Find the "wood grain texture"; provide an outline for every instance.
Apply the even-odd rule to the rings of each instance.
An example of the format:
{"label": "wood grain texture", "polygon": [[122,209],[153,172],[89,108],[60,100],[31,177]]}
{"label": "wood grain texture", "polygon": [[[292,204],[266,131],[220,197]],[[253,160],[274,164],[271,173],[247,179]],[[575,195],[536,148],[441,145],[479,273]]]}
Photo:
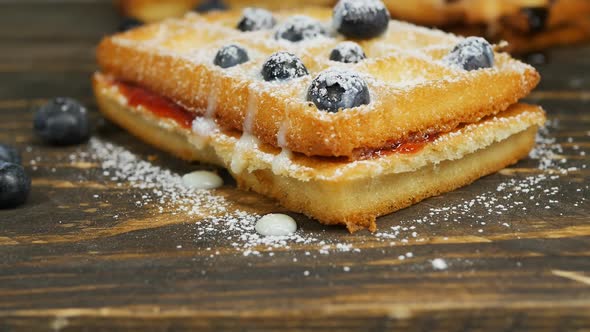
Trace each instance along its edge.
{"label": "wood grain texture", "polygon": [[[152,208],[137,208],[134,203],[143,191],[128,185],[117,186],[106,180],[96,162],[70,162],[69,155],[88,150],[88,146],[57,148],[44,146],[31,135],[31,123],[34,107],[57,95],[76,97],[93,107],[89,76],[94,68],[93,48],[101,36],[114,30],[118,19],[107,1],[74,1],[52,2],[16,1],[0,2],[0,140],[23,148],[23,160],[34,181],[31,196],[26,205],[13,210],[0,210],[0,331],[102,331],[125,330],[137,331],[300,330],[351,331],[590,331],[590,212],[588,198],[590,139],[590,47],[567,48],[548,52],[549,63],[539,66],[544,81],[528,101],[542,104],[553,124],[550,134],[564,149],[551,158],[568,160],[561,167],[575,167],[570,172],[540,185],[560,188],[549,210],[536,197],[526,201],[527,210],[492,215],[486,208],[473,208],[463,221],[454,222],[435,215],[427,222],[415,225],[419,238],[393,244],[365,232],[351,236],[342,228],[326,228],[302,216],[294,215],[302,231],[333,243],[348,243],[362,251],[319,253],[317,245],[297,244],[270,252],[262,248],[262,256],[243,256],[226,237],[196,237],[195,219],[171,210],[156,214]],[[431,199],[377,221],[382,230],[425,216],[435,207],[459,205],[482,193],[495,192],[499,184],[541,174],[552,176],[558,169],[539,170],[537,160],[524,160],[515,166],[485,178],[468,187]],[[97,112],[92,113],[96,137],[122,146],[143,157],[182,174],[196,167],[162,154],[101,119]],[[285,211],[266,198],[238,191],[225,173],[227,185],[218,192],[237,209],[261,213]],[[443,257],[449,268],[435,271],[430,261]],[[481,233],[473,220],[482,215],[487,222]],[[408,252],[414,254],[400,261],[399,256]]]}

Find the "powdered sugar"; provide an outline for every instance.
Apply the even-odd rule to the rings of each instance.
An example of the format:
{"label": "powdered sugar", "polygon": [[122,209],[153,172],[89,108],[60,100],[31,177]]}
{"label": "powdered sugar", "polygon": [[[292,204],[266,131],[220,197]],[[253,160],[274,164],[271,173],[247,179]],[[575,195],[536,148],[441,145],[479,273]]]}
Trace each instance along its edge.
{"label": "powdered sugar", "polygon": [[494,53],[490,44],[485,39],[478,37],[468,37],[457,44],[450,53],[445,57],[444,61],[451,65],[457,66],[467,70],[474,70],[484,68],[490,68],[494,66]]}
{"label": "powdered sugar", "polygon": [[241,20],[238,24],[238,28],[242,31],[255,31],[273,28],[276,24],[276,20],[271,12],[265,9],[259,8],[254,8],[250,7],[243,10],[243,15]]}
{"label": "powdered sugar", "polygon": [[[416,245],[434,241],[456,241],[455,229],[461,229],[461,236],[468,236],[485,242],[486,237],[502,236],[502,232],[517,232],[524,222],[513,215],[539,214],[548,213],[564,203],[561,177],[586,167],[585,163],[574,166],[569,162],[563,162],[559,156],[568,151],[552,137],[551,131],[558,123],[551,122],[549,128],[542,131],[537,139],[537,146],[531,153],[529,164],[536,160],[530,175],[513,174],[510,169],[501,172],[505,178],[492,186],[481,184],[482,191],[470,199],[453,199],[452,194],[443,200],[435,200],[389,216],[378,222],[380,229],[374,234],[339,235],[344,229],[309,230],[309,225],[316,223],[303,218],[298,221],[300,228],[292,235],[265,237],[256,232],[255,224],[263,215],[238,208],[236,202],[227,199],[218,191],[189,189],[184,186],[181,175],[165,168],[160,167],[122,147],[98,138],[91,139],[87,150],[70,156],[70,162],[75,165],[98,164],[105,181],[117,187],[139,189],[140,193],[138,197],[130,197],[142,210],[165,214],[170,213],[184,216],[191,225],[188,231],[196,243],[208,240],[215,242],[222,240],[230,244],[236,254],[247,256],[273,256],[276,250],[288,250],[288,254],[294,257],[349,253],[353,254],[362,253],[362,247],[391,247],[387,250],[404,264],[423,264],[424,268],[442,269],[444,260],[447,269],[451,268],[446,257],[429,257],[416,250]],[[584,194],[565,203],[573,209],[579,208],[588,202]],[[588,183],[571,183],[569,189],[580,193],[589,192]],[[571,139],[567,139],[570,149],[579,154],[586,152]],[[29,159],[31,166],[50,161],[38,157]],[[202,248],[211,251],[211,258],[215,257],[216,248]],[[529,201],[538,202],[537,206],[531,209]],[[96,194],[94,199],[101,200],[104,194]],[[123,217],[117,214],[119,220]]]}
{"label": "powdered sugar", "polygon": [[300,77],[308,75],[308,71],[301,59],[294,54],[289,52],[282,51],[271,54],[263,64],[262,73],[263,78],[267,81],[288,81]]}
{"label": "powdered sugar", "polygon": [[341,69],[331,69],[322,72],[315,78],[309,89],[308,95],[308,99],[312,100],[320,109],[332,111],[336,111],[340,108],[347,109],[370,103],[370,95],[367,84],[358,73]]}
{"label": "powdered sugar", "polygon": [[349,41],[345,41],[338,44],[332,51],[330,56],[330,60],[332,60],[347,63],[357,63],[361,61],[367,57],[360,45],[354,42]]}
{"label": "powdered sugar", "polygon": [[276,40],[287,40],[293,42],[297,42],[314,39],[321,36],[328,36],[328,31],[322,23],[308,16],[302,15],[294,15],[289,18],[276,29],[275,36]]}
{"label": "powdered sugar", "polygon": [[[195,189],[185,186],[181,175],[164,168],[155,165],[151,162],[143,159],[121,146],[97,138],[93,138],[89,141],[88,152],[82,152],[70,156],[70,161],[77,164],[90,161],[98,163],[100,167],[109,176],[104,180],[115,183],[119,187],[128,187],[140,189],[142,193],[140,197],[135,198],[137,207],[149,210],[155,210],[163,213],[184,214],[188,220],[195,219],[195,242],[208,237],[221,238],[232,241],[232,247],[244,255],[260,255],[260,249],[269,250],[273,248],[288,248],[292,245],[303,244],[309,245],[317,243],[318,249],[333,248],[337,251],[336,244],[332,245],[320,240],[313,234],[307,234],[299,231],[291,235],[266,237],[259,235],[255,229],[256,222],[262,217],[258,214],[246,212],[236,208],[232,202],[227,200],[215,191]],[[97,200],[101,197],[96,195]]]}
{"label": "powdered sugar", "polygon": [[[453,224],[461,223],[462,229],[469,225],[472,229],[471,236],[483,237],[488,236],[493,238],[494,234],[488,234],[488,228],[502,227],[510,230],[514,222],[522,222],[522,217],[515,219],[514,215],[525,216],[531,213],[540,214],[561,207],[564,198],[563,181],[559,181],[561,177],[576,171],[576,167],[567,166],[567,159],[560,159],[555,157],[563,152],[563,147],[550,136],[550,128],[556,124],[551,122],[548,128],[543,128],[537,138],[537,145],[530,154],[530,158],[537,161],[537,166],[527,171],[533,174],[526,176],[516,176],[510,168],[500,171],[506,178],[495,187],[482,192],[469,199],[454,203],[437,204],[429,209],[428,213],[412,216],[407,219],[399,220],[399,224],[386,229],[381,229],[374,235],[391,245],[424,242],[440,236],[444,241],[448,241],[449,237],[435,234],[432,230],[433,226],[447,225],[451,229]],[[586,197],[582,196],[568,203],[571,208],[576,208],[588,203]],[[574,186],[578,186],[577,191],[582,192],[590,190],[587,184],[582,183]],[[535,208],[530,208],[531,202],[535,202]],[[586,168],[585,164],[580,168]]]}

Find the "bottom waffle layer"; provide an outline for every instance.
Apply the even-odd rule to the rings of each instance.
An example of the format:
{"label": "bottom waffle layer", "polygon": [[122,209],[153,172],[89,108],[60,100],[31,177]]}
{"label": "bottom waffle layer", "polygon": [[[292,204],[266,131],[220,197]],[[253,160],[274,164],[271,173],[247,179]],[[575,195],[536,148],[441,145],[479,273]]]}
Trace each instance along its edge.
{"label": "bottom waffle layer", "polygon": [[94,79],[95,94],[102,113],[109,119],[148,143],[184,159],[212,163],[228,169],[241,188],[254,191],[273,198],[289,209],[303,213],[325,224],[343,224],[352,232],[362,229],[376,230],[376,218],[411,205],[425,199],[466,185],[481,177],[495,172],[524,158],[533,146],[538,126],[544,122],[544,114],[537,106],[516,105],[502,115],[444,134],[416,153],[411,154],[393,153],[368,160],[356,161],[341,161],[293,155],[287,151],[274,150],[259,145],[248,135],[226,134],[217,129],[211,129],[208,138],[172,119],[154,116],[147,105],[129,105],[126,98],[111,81],[99,74]]}

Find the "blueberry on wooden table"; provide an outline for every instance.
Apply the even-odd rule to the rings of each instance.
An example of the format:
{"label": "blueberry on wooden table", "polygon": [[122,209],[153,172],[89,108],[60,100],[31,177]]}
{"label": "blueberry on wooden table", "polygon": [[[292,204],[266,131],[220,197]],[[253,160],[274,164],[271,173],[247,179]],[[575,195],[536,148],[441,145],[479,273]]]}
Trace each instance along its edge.
{"label": "blueberry on wooden table", "polygon": [[545,30],[547,27],[548,22],[550,13],[548,7],[529,7],[521,9],[527,18],[529,27],[529,31],[532,33],[539,33]]}
{"label": "blueberry on wooden table", "polygon": [[342,109],[347,109],[364,105],[369,104],[371,99],[367,83],[356,73],[351,71],[333,70],[328,70],[319,74],[312,82],[308,90],[307,100],[313,102],[319,110],[335,113]]}
{"label": "blueberry on wooden table", "polygon": [[118,30],[120,32],[124,32],[135,28],[144,25],[144,24],[145,23],[138,19],[130,17],[127,17],[123,18],[119,25]]}
{"label": "blueberry on wooden table", "polygon": [[34,117],[34,130],[37,136],[47,143],[57,145],[70,145],[82,143],[89,137],[89,125],[88,112],[86,108],[76,100],[69,98],[55,98],[39,108]]}
{"label": "blueberry on wooden table", "polygon": [[347,37],[355,39],[368,39],[378,37],[387,30],[390,19],[389,11],[381,0],[340,0],[334,8],[333,15],[333,25],[335,30]]}
{"label": "blueberry on wooden table", "polygon": [[4,144],[0,144],[0,161],[2,161],[17,164],[21,164],[21,158],[20,153],[15,147],[8,145]]}
{"label": "blueberry on wooden table", "polygon": [[457,44],[446,57],[445,60],[462,68],[469,71],[486,68],[490,68],[494,66],[494,53],[492,47],[488,41],[479,37],[468,37]]}
{"label": "blueberry on wooden table", "polygon": [[261,72],[265,81],[282,81],[304,76],[309,74],[307,69],[301,60],[294,54],[284,51],[273,53],[265,62]]}
{"label": "blueberry on wooden table", "polygon": [[31,187],[31,181],[29,177],[22,166],[17,164],[0,161],[0,208],[13,208],[24,203],[28,197]]}

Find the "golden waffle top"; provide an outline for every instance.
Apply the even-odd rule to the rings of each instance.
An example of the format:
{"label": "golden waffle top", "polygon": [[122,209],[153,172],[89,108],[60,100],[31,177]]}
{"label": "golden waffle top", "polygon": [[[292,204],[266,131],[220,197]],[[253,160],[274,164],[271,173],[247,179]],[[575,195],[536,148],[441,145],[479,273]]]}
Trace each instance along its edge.
{"label": "golden waffle top", "polygon": [[[121,81],[138,85],[173,101],[191,111],[214,119],[220,127],[249,134],[267,144],[312,156],[340,156],[352,159],[361,151],[380,149],[396,142],[450,131],[465,123],[474,123],[485,117],[503,111],[529,93],[539,81],[539,75],[533,68],[491,48],[481,39],[468,39],[394,20],[389,21],[383,31],[373,31],[368,36],[363,31],[346,25],[347,17],[355,8],[334,9],[316,8],[271,13],[232,11],[200,15],[191,13],[180,19],[171,19],[105,38],[98,48],[98,60],[103,72]],[[253,32],[238,29],[250,15],[256,26]],[[474,67],[469,63],[473,57],[489,62],[488,66]],[[371,5],[379,1],[364,0],[355,3]],[[281,62],[286,70],[272,66]]]}

